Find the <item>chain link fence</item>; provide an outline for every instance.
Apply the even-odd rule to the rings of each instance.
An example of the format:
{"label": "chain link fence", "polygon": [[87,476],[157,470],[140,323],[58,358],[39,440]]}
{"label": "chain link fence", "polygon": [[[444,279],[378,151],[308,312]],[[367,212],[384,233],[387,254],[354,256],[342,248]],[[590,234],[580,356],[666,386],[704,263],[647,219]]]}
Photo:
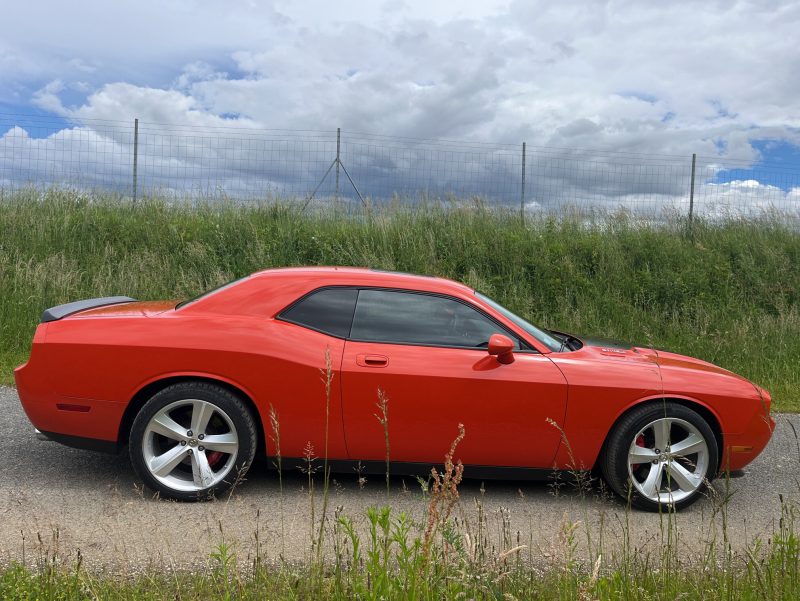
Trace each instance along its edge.
{"label": "chain link fence", "polygon": [[773,167],[714,157],[661,155],[533,146],[523,142],[515,145],[408,138],[344,131],[276,130],[93,120],[70,123],[58,119],[0,114],[0,193],[6,195],[25,188],[67,188],[137,198],[154,196],[193,201],[296,201],[307,207],[333,203],[357,208],[369,203],[413,203],[480,199],[484,204],[535,213],[555,214],[567,211],[602,213],[623,211],[649,219],[668,215],[757,218],[768,215],[800,221],[800,168]]}

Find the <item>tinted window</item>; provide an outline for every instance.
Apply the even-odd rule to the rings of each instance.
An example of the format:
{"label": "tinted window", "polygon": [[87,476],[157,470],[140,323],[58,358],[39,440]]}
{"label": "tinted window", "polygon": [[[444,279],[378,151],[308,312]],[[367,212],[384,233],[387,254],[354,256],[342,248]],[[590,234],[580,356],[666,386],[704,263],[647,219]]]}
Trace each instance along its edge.
{"label": "tinted window", "polygon": [[495,333],[505,333],[501,327],[479,312],[460,302],[441,297],[415,293],[377,290],[360,290],[350,337],[357,340],[443,346],[474,347],[486,347],[491,335]]}
{"label": "tinted window", "polygon": [[345,338],[349,335],[358,291],[354,289],[331,288],[318,291],[311,294],[286,310],[280,315],[281,319],[305,326],[339,337]]}

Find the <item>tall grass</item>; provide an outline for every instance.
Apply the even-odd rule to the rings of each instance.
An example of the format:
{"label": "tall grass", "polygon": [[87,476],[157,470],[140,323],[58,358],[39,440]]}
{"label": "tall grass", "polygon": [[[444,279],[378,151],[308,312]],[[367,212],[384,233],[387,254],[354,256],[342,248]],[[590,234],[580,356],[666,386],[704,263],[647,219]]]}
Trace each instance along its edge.
{"label": "tall grass", "polygon": [[194,207],[172,205],[152,198],[134,206],[125,201],[54,191],[44,195],[26,191],[0,199],[0,381],[11,382],[11,369],[25,359],[34,328],[43,309],[62,302],[101,295],[125,294],[142,299],[187,297],[215,285],[256,270],[276,266],[319,264],[357,265],[443,276],[467,282],[538,324],[583,334],[598,334],[705,358],[748,377],[772,391],[776,410],[800,411],[800,310],[800,235],[779,221],[695,223],[690,234],[681,220],[646,228],[622,215],[601,220],[537,218],[521,224],[518,215],[485,210],[479,203],[445,207],[395,208],[352,216],[326,210],[305,214],[289,203],[247,207],[220,204]]}

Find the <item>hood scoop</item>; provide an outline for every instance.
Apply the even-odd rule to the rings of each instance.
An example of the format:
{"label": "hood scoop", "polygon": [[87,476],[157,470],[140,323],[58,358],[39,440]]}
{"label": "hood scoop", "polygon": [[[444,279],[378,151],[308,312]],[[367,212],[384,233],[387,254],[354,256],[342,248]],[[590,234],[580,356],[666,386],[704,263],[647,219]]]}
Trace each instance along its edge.
{"label": "hood scoop", "polygon": [[625,349],[613,347],[604,347],[596,347],[599,352],[603,355],[623,358],[628,355],[629,351]]}

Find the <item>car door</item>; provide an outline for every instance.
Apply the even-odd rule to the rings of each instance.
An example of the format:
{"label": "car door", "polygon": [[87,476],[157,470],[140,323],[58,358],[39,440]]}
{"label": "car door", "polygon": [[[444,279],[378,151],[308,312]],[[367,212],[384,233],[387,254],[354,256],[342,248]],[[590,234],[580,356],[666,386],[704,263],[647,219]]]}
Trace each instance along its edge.
{"label": "car door", "polygon": [[548,358],[534,351],[519,351],[518,338],[514,363],[503,365],[485,349],[493,332],[514,336],[482,311],[461,300],[440,295],[398,290],[360,289],[349,339],[345,343],[342,364],[343,413],[348,451],[351,459],[385,460],[386,444],[377,406],[379,388],[388,398],[390,460],[408,462],[441,462],[463,422],[466,435],[456,454],[465,464],[550,468],[559,444],[561,432],[548,421],[563,422],[567,397],[566,381],[560,371]]}

